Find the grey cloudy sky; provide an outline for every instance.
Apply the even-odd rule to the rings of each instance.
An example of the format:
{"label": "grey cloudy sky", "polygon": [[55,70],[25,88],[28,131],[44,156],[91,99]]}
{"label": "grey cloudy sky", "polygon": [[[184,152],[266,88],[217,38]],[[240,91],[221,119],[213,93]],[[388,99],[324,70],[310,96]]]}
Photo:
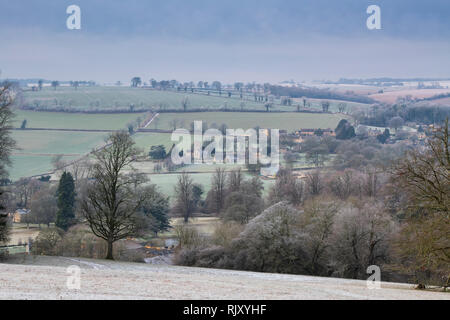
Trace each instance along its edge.
{"label": "grey cloudy sky", "polygon": [[[336,79],[340,77],[377,77],[381,76],[404,77],[450,77],[450,71],[450,0],[419,1],[415,0],[328,0],[242,0],[238,1],[174,0],[157,1],[141,0],[66,0],[14,1],[0,0],[0,67],[4,78],[40,78],[64,80],[80,79],[104,82],[126,81],[136,74],[146,80],[151,78],[187,80],[256,81],[274,82],[289,79],[303,80],[322,79]],[[370,3],[381,6],[382,30],[370,31],[366,28],[366,8]],[[66,7],[72,4],[80,5],[82,14],[82,30],[66,30]]]}

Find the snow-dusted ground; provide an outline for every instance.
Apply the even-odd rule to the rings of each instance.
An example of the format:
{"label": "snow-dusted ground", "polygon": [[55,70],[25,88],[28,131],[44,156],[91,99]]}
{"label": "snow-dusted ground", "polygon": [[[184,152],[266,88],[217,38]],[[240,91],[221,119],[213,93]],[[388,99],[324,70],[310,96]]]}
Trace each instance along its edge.
{"label": "snow-dusted ground", "polygon": [[[365,281],[292,275],[271,274],[210,269],[180,267],[165,265],[151,265],[86,259],[55,257],[28,257],[24,260],[13,260],[6,264],[0,264],[0,299],[245,299],[391,299],[450,299],[450,294],[441,292],[431,292],[414,290],[411,285],[387,283],[382,283],[381,289],[368,289]],[[69,290],[66,285],[69,274],[66,267],[77,264],[81,269],[81,290]]]}

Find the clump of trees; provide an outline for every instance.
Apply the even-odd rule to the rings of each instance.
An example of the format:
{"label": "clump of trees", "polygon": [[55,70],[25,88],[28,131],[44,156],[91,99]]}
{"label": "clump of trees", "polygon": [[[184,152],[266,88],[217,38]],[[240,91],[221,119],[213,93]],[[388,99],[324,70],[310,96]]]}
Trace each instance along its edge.
{"label": "clump of trees", "polygon": [[274,204],[283,201],[287,201],[295,206],[296,206],[303,202],[304,198],[305,189],[304,182],[298,179],[293,174],[291,170],[287,169],[281,169],[277,174],[277,178],[274,186],[270,189],[269,193],[268,198],[269,203]]}
{"label": "clump of trees", "polygon": [[351,139],[352,138],[356,136],[354,127],[345,119],[342,119],[339,123],[335,130],[336,135],[336,139],[343,140]]}
{"label": "clump of trees", "polygon": [[162,160],[166,158],[167,156],[167,154],[164,145],[160,145],[156,146],[153,146],[150,148],[149,157],[156,160]]}
{"label": "clump of trees", "polygon": [[294,98],[300,98],[305,97],[315,99],[321,99],[340,100],[357,102],[364,103],[373,103],[374,101],[370,98],[366,96],[358,95],[351,93],[342,94],[325,89],[312,88],[296,87],[291,87],[274,85],[269,87],[271,94],[279,96],[288,96]]}
{"label": "clump of trees", "polygon": [[[237,236],[218,245],[217,241],[211,245],[198,245],[201,241],[192,244],[177,258],[179,263],[195,266],[225,268],[266,272],[290,273],[358,278],[365,278],[368,265],[387,263],[389,248],[389,236],[392,232],[393,223],[389,216],[376,210],[370,210],[370,205],[359,208],[349,204],[339,205],[334,201],[327,201],[314,199],[306,203],[301,211],[287,202],[280,202],[270,207],[251,220]],[[222,240],[227,237],[222,235]]]}
{"label": "clump of trees", "polygon": [[142,79],[139,77],[133,77],[131,80],[131,87],[137,87],[141,85],[142,83]]}
{"label": "clump of trees", "polygon": [[[382,127],[393,127],[394,124],[401,126],[401,122],[414,122],[426,124],[432,124],[444,122],[446,118],[450,117],[450,107],[443,106],[423,105],[416,103],[411,103],[405,104],[384,105],[375,105],[370,113],[356,113],[355,116],[357,121],[361,124]],[[395,118],[394,123],[389,123]]]}
{"label": "clump of trees", "polygon": [[[241,190],[226,194],[221,213],[223,219],[211,237],[203,237],[191,230],[190,241],[185,241],[176,258],[176,263],[184,265],[270,272],[292,273],[360,279],[367,279],[367,266],[378,265],[383,269],[383,280],[416,282],[422,288],[432,284],[449,287],[449,221],[448,217],[450,188],[449,177],[450,159],[448,121],[428,141],[425,149],[409,149],[404,156],[387,158],[383,166],[372,162],[350,168],[339,168],[309,172],[300,179],[293,174],[292,170],[282,168],[277,175],[276,183],[269,191],[267,199],[258,205],[244,199],[255,187],[246,188],[239,171],[229,172],[224,190]],[[362,144],[356,139],[345,145],[357,146],[365,153],[375,155],[386,148],[380,144],[371,152],[367,144]],[[221,198],[216,195],[221,189],[216,186],[210,193],[216,208]],[[213,184],[223,180],[223,172],[218,172]],[[253,203],[250,207],[258,210],[246,210],[245,203]]]}
{"label": "clump of trees", "polygon": [[242,224],[248,223],[250,219],[259,214],[264,208],[264,201],[262,197],[262,192],[264,188],[261,181],[257,175],[249,179],[245,179],[240,169],[237,169],[229,172],[227,180],[226,192],[224,204],[221,216],[226,221],[233,221]]}

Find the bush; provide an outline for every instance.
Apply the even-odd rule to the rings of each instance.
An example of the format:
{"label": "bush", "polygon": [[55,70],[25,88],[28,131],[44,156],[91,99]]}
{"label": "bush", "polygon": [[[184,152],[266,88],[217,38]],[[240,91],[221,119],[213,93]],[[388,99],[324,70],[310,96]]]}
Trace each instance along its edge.
{"label": "bush", "polygon": [[206,248],[202,249],[196,252],[196,261],[195,266],[199,267],[212,268],[224,267],[221,262],[225,257],[226,249],[221,246],[213,246]]}
{"label": "bush", "polygon": [[241,233],[244,228],[245,227],[240,224],[231,221],[229,222],[222,222],[217,224],[215,228],[211,239],[213,244],[219,246],[225,247],[229,247],[234,239]]}
{"label": "bush", "polygon": [[432,286],[450,287],[450,281],[448,258],[448,250],[437,250],[436,247],[447,248],[450,242],[448,235],[450,228],[450,223],[448,218],[435,215],[429,215],[425,218],[420,218],[410,219],[407,223],[403,223],[400,230],[396,236],[394,243],[395,255],[396,260],[393,266],[394,270],[398,270],[407,274],[413,282],[421,287]]}
{"label": "bush", "polygon": [[189,248],[187,249],[198,247],[203,243],[203,239],[202,238],[194,227],[184,224],[175,227],[175,232],[180,248]]}
{"label": "bush", "polygon": [[186,248],[182,249],[178,252],[177,253],[174,258],[174,262],[176,265],[191,266],[195,266],[195,265],[197,261],[197,255],[200,249],[198,248]]}
{"label": "bush", "polygon": [[54,227],[52,228],[48,228],[40,231],[36,239],[33,244],[32,249],[32,253],[36,255],[47,255],[52,256],[58,254],[58,246],[62,239],[64,231],[58,228]]}
{"label": "bush", "polygon": [[[63,230],[56,228],[49,228],[41,231],[31,247],[32,253],[36,255],[61,256],[89,258],[98,259],[102,259],[106,256],[107,250],[107,245],[106,241],[96,236],[84,225],[76,225],[69,229],[65,234]],[[118,241],[114,247],[114,255],[118,261],[144,262],[144,252],[137,250],[127,250],[123,241]]]}
{"label": "bush", "polygon": [[373,265],[381,266],[389,262],[391,254],[391,250],[390,245],[393,235],[396,231],[396,226],[393,220],[385,211],[382,204],[371,201],[367,201],[364,205],[358,205],[349,204],[342,208],[337,215],[335,223],[332,245],[332,257],[334,264],[335,275],[346,278],[361,279],[367,278],[366,270],[368,266]]}
{"label": "bush", "polygon": [[220,226],[213,237],[217,244],[221,242],[229,247],[215,245],[208,248],[198,246],[194,249],[182,250],[177,256],[174,262],[183,264],[207,267],[226,268],[267,272],[292,273],[301,273],[305,272],[300,262],[304,259],[304,253],[301,245],[304,241],[302,233],[298,231],[301,213],[285,202],[281,202],[267,209],[248,223],[240,234],[233,240],[228,239],[237,231],[230,226]]}
{"label": "bush", "polygon": [[192,245],[182,247],[175,257],[175,263],[190,266],[220,268],[268,272],[348,277],[363,279],[367,278],[366,269],[369,265],[384,265],[390,261],[390,239],[395,230],[395,224],[378,203],[368,202],[364,205],[357,206],[351,202],[339,203],[332,199],[323,199],[315,198],[305,202],[303,211],[297,210],[287,202],[280,202],[270,207],[254,218],[245,226],[227,223],[218,224],[209,244],[204,241],[191,241],[198,238],[190,231],[184,230],[185,242]]}
{"label": "bush", "polygon": [[60,255],[76,257],[93,258],[98,258],[102,259],[106,256],[107,248],[106,242],[102,239],[97,237],[88,229],[83,226],[78,225],[73,227],[66,233],[61,241],[58,246],[59,253]]}

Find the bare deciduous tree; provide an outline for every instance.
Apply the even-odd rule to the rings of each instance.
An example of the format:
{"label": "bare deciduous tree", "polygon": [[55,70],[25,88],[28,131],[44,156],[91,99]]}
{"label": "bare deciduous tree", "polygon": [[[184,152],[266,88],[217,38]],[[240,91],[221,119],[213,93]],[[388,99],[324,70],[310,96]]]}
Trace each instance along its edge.
{"label": "bare deciduous tree", "polygon": [[355,186],[355,182],[354,173],[351,169],[347,169],[342,173],[334,176],[329,183],[329,188],[332,193],[333,194],[342,200],[345,200],[351,196],[354,192]]}
{"label": "bare deciduous tree", "polygon": [[[7,178],[6,166],[10,164],[10,155],[12,151],[16,146],[15,142],[10,135],[11,123],[13,116],[10,106],[13,104],[15,94],[10,83],[4,82],[0,84],[0,178]],[[8,241],[9,231],[9,227],[8,218],[6,214],[2,212],[5,208],[3,204],[3,192],[0,188],[0,243]]]}
{"label": "bare deciduous tree", "polygon": [[3,177],[7,176],[6,166],[10,164],[10,155],[16,146],[15,142],[10,135],[12,126],[12,120],[14,115],[10,108],[14,102],[15,94],[11,83],[5,82],[0,83],[0,176]]}
{"label": "bare deciduous tree", "polygon": [[269,202],[273,204],[277,203],[281,201],[288,201],[291,205],[297,206],[301,204],[304,199],[304,186],[303,182],[293,175],[291,170],[287,169],[280,169],[277,174],[277,178],[274,186],[270,189],[269,196]]}
{"label": "bare deciduous tree", "polygon": [[189,99],[186,95],[185,98],[184,96],[181,102],[181,105],[183,109],[184,112],[186,112],[189,105],[190,104]]}
{"label": "bare deciduous tree", "polygon": [[44,224],[50,227],[50,223],[55,222],[56,218],[57,209],[57,200],[55,196],[56,192],[55,188],[47,187],[35,192],[31,199],[31,207],[30,205],[32,219],[34,223],[40,224]]}
{"label": "bare deciduous tree", "polygon": [[339,208],[335,201],[326,201],[323,199],[314,198],[306,202],[304,208],[304,213],[302,217],[305,230],[309,236],[305,240],[305,250],[308,254],[309,258],[305,268],[307,269],[310,274],[325,274],[325,269],[326,261],[329,256],[329,250],[332,244],[333,227],[335,222],[335,216],[337,213]]}
{"label": "bare deciduous tree", "polygon": [[15,184],[15,192],[18,197],[18,205],[24,208],[28,208],[30,200],[34,193],[38,191],[41,187],[41,183],[37,180],[29,178],[20,178]]}
{"label": "bare deciduous tree", "polygon": [[231,192],[235,192],[239,191],[241,187],[241,183],[242,183],[244,178],[243,177],[241,170],[241,168],[239,168],[235,170],[231,170],[228,175],[228,191]]}
{"label": "bare deciduous tree", "polygon": [[316,170],[311,173],[306,174],[306,187],[307,191],[311,196],[315,196],[320,195],[320,194],[324,188],[324,185],[322,176],[320,172],[321,171]]}
{"label": "bare deciduous tree", "polygon": [[193,188],[193,182],[191,177],[185,172],[178,176],[178,181],[175,187],[175,196],[176,202],[172,212],[182,215],[185,223],[187,223],[195,209],[195,200]]}
{"label": "bare deciduous tree", "polygon": [[127,132],[122,132],[111,133],[108,138],[109,146],[93,153],[95,160],[92,168],[91,175],[94,180],[92,184],[88,186],[88,191],[81,203],[81,210],[89,225],[94,234],[107,242],[108,246],[106,259],[113,259],[113,244],[117,241],[132,236],[137,232],[136,219],[136,214],[141,205],[144,200],[145,195],[135,188],[145,182],[142,180],[136,181],[136,178],[141,176],[131,175],[124,172],[139,153],[139,151],[135,146],[134,142]]}
{"label": "bare deciduous tree", "polygon": [[212,178],[212,184],[210,192],[210,197],[216,213],[220,213],[224,207],[224,203],[226,195],[226,174],[225,169],[221,168],[217,168]]}
{"label": "bare deciduous tree", "polygon": [[384,210],[382,204],[371,201],[367,201],[364,205],[360,202],[355,205],[348,205],[339,212],[339,217],[336,222],[335,232],[332,251],[336,262],[336,269],[338,274],[343,277],[358,279],[366,277],[366,270],[369,265],[381,265],[387,262],[389,255],[391,238],[395,229],[395,225],[390,217]]}
{"label": "bare deciduous tree", "polygon": [[[447,119],[441,128],[427,142],[425,150],[410,150],[405,157],[396,163],[392,171],[392,182],[395,187],[402,189],[407,196],[405,203],[407,216],[406,222],[403,226],[397,242],[397,248],[401,259],[400,264],[404,269],[415,273],[425,271],[432,273],[441,273],[447,276],[443,286],[450,286],[450,276],[448,267],[450,263],[450,221],[449,217],[450,207],[450,173],[449,124]],[[425,279],[417,279],[420,286],[424,286]]]}

